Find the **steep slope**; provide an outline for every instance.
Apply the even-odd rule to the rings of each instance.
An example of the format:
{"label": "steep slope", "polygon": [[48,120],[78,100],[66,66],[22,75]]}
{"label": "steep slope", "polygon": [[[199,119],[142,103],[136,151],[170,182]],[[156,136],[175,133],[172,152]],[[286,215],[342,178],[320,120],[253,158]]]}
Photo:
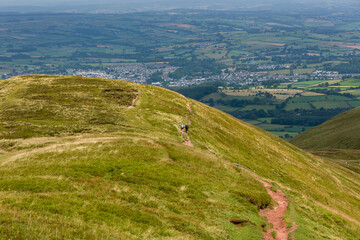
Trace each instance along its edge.
{"label": "steep slope", "polygon": [[[0,238],[21,239],[262,239],[266,230],[270,227],[265,218],[259,215],[259,210],[276,205],[265,188],[257,179],[267,181],[283,192],[290,201],[285,219],[290,229],[294,221],[298,227],[294,233],[295,239],[357,239],[360,234],[360,182],[358,174],[305,153],[285,141],[219,111],[168,90],[121,81],[61,76],[23,76],[0,82],[0,215]],[[191,125],[188,136],[193,146],[185,145],[188,137],[180,132],[178,125],[190,121]],[[241,227],[234,225],[229,219],[236,220],[241,223]]]}
{"label": "steep slope", "polygon": [[322,124],[308,130],[292,139],[290,142],[301,148],[306,149],[360,149],[360,107],[359,107],[343,113],[334,117]]}

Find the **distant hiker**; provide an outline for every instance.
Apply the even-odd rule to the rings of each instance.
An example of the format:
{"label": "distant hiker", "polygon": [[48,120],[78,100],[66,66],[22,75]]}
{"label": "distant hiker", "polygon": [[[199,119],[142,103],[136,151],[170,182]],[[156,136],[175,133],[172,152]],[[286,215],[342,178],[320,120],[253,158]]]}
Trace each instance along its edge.
{"label": "distant hiker", "polygon": [[189,128],[189,126],[187,125],[185,125],[185,129],[186,133],[188,132]]}
{"label": "distant hiker", "polygon": [[180,126],[181,132],[185,127],[182,123]]}

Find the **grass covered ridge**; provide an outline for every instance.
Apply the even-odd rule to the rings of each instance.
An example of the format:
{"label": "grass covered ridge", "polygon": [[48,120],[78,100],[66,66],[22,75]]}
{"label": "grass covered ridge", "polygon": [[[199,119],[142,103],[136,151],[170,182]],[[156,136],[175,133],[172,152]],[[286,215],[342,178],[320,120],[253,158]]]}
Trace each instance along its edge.
{"label": "grass covered ridge", "polygon": [[360,107],[358,107],[338,115],[334,117],[320,125],[310,129],[303,133],[290,140],[290,142],[304,149],[360,149],[360,124],[358,123],[360,118]]}
{"label": "grass covered ridge", "polygon": [[[258,215],[258,210],[273,204],[265,189],[254,177],[267,179],[285,192],[292,202],[286,217],[290,224],[294,221],[299,225],[294,235],[298,239],[355,239],[359,236],[360,228],[358,224],[360,213],[359,179],[357,174],[307,154],[286,142],[253,126],[242,122],[224,113],[165,89],[112,80],[57,76],[23,76],[0,82],[0,140],[0,217],[0,234],[1,238],[30,239],[253,239],[262,239],[267,221]],[[194,147],[184,146],[177,127],[180,123],[187,123],[189,117],[191,121],[189,135]],[[240,228],[230,223],[228,219],[240,219],[249,223]],[[232,163],[242,164],[246,169],[239,168]]]}

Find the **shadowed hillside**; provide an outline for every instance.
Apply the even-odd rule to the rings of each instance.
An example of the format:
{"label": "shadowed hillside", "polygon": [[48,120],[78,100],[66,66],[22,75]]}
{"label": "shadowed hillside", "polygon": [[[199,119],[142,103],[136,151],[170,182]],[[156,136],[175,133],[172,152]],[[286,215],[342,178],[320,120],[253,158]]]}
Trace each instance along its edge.
{"label": "shadowed hillside", "polygon": [[316,155],[326,158],[326,159],[341,165],[360,174],[360,125],[359,121],[360,117],[360,108],[355,108],[339,115],[338,115],[322,124],[311,129],[299,135],[290,141],[292,143],[302,148],[307,150]]}
{"label": "shadowed hillside", "polygon": [[290,142],[304,149],[360,149],[360,108],[355,108],[332,118],[324,123],[309,130],[293,138]]}
{"label": "shadowed hillside", "polygon": [[[272,190],[281,189],[290,201],[285,217],[289,230],[295,221],[297,227],[294,233],[295,239],[357,239],[360,234],[360,182],[358,174],[305,153],[292,145],[272,135],[221,112],[169,90],[122,81],[60,76],[22,76],[0,82],[0,239],[211,239],[262,239],[265,231],[271,228],[264,217],[259,215],[259,210],[276,205],[265,188],[257,179],[261,179],[272,184]],[[193,146],[189,146],[187,137],[180,133],[179,124],[191,122],[188,136]]]}

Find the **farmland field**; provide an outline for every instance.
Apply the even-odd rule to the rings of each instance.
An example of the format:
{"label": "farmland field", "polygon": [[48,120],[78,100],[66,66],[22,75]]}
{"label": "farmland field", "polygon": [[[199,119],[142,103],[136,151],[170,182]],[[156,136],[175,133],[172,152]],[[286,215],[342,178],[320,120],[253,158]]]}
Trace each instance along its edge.
{"label": "farmland field", "polygon": [[349,108],[349,105],[344,101],[318,101],[311,103],[315,106],[314,107],[319,109],[322,108],[327,109],[344,108]]}
{"label": "farmland field", "polygon": [[291,102],[286,105],[285,110],[289,110],[302,109],[309,110],[313,109],[312,105],[307,102],[297,102],[295,103]]}
{"label": "farmland field", "polygon": [[321,96],[310,96],[294,98],[295,99],[293,99],[289,101],[294,103],[298,102],[307,102],[324,101],[348,101],[352,100],[351,98],[342,96],[334,95],[323,95]]}
{"label": "farmland field", "polygon": [[343,86],[358,87],[360,87],[360,79],[351,79],[347,80],[340,82],[340,85]]}
{"label": "farmland field", "polygon": [[[357,11],[344,11],[337,15],[333,15],[333,10],[326,9],[307,12],[295,8],[293,12],[281,13],[274,11],[234,11],[190,10],[182,10],[117,14],[36,13],[32,14],[16,13],[0,13],[0,73],[2,80],[16,75],[31,74],[56,74],[101,77],[126,80],[172,88],[176,88],[183,94],[217,108],[243,120],[249,121],[274,133],[289,131],[285,127],[294,126],[298,134],[305,128],[315,126],[334,116],[351,108],[359,106],[360,96],[360,67],[359,31],[360,17]],[[278,125],[276,131],[265,124]],[[214,84],[210,91],[205,84]],[[204,85],[196,91],[197,84]],[[195,91],[187,91],[194,86]]]}
{"label": "farmland field", "polygon": [[252,109],[257,110],[263,109],[264,111],[273,110],[275,109],[275,106],[273,105],[247,105],[246,107],[242,108],[243,111],[254,110]]}

